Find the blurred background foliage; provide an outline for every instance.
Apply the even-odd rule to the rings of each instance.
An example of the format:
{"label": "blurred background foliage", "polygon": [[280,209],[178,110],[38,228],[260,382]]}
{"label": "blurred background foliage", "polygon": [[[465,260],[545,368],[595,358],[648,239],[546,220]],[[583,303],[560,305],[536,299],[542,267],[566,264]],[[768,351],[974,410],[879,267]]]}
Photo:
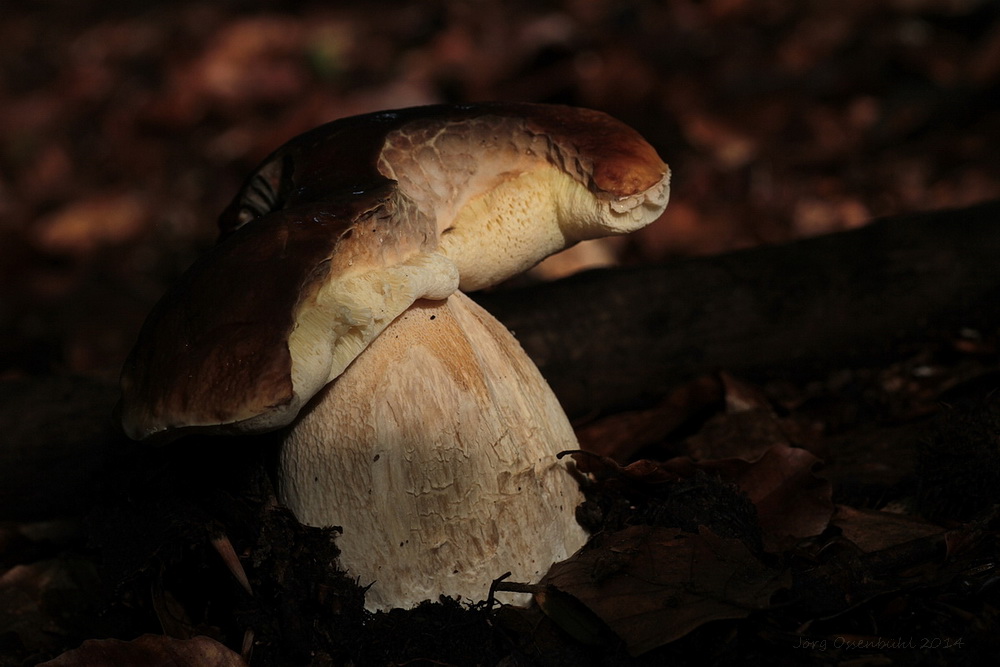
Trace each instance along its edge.
{"label": "blurred background foliage", "polygon": [[652,142],[674,170],[672,203],[663,218],[633,238],[594,245],[535,271],[538,279],[554,278],[585,266],[713,253],[856,227],[875,217],[970,204],[1000,196],[1000,3],[989,0],[514,0],[345,1],[331,2],[3,0],[0,17],[0,378],[69,371],[113,378],[148,308],[179,273],[215,238],[214,219],[255,164],[282,142],[322,122],[362,112],[429,103],[506,100],[565,103],[602,109],[634,126]]}

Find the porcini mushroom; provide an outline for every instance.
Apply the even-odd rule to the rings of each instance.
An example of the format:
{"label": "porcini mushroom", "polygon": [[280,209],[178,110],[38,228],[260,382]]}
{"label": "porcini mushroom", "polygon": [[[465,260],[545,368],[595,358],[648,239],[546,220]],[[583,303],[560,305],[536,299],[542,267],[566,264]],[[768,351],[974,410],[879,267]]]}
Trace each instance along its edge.
{"label": "porcini mushroom", "polygon": [[220,221],[223,237],[152,311],[123,370],[121,411],[124,430],[134,439],[187,431],[256,432],[285,427],[279,474],[279,498],[306,524],[343,526],[341,566],[370,587],[365,604],[372,609],[407,607],[441,594],[482,600],[494,578],[509,570],[518,579],[532,579],[583,544],[585,536],[572,515],[581,493],[555,453],[576,447],[573,433],[551,390],[510,333],[460,292],[493,285],[528,268],[550,254],[584,239],[632,231],[657,218],[667,203],[669,170],[638,133],[599,111],[523,103],[414,108],[342,119],[308,132],[277,150],[251,177]]}

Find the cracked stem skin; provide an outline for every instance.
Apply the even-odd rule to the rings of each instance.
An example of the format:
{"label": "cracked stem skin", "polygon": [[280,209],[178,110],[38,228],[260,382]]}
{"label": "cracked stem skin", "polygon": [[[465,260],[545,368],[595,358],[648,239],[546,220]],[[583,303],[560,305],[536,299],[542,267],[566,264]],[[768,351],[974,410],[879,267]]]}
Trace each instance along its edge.
{"label": "cracked stem skin", "polygon": [[341,565],[363,585],[376,582],[366,595],[369,610],[409,607],[442,594],[484,600],[492,580],[510,570],[514,580],[536,581],[552,563],[565,558],[585,542],[585,533],[575,520],[573,508],[582,500],[578,485],[555,453],[576,446],[574,434],[554,395],[511,334],[463,294],[457,292],[445,301],[420,301],[395,320],[336,382],[327,387],[301,417],[285,441],[281,457],[281,500],[306,524],[343,526]]}

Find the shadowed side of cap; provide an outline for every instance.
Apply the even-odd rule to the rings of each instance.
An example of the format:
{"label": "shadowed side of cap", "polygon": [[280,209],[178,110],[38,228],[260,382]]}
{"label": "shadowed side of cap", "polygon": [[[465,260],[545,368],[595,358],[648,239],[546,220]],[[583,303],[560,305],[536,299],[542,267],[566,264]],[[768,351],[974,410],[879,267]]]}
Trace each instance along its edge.
{"label": "shadowed side of cap", "polygon": [[290,215],[263,225],[249,225],[217,245],[196,262],[149,315],[123,371],[121,412],[128,436],[139,439],[167,429],[217,426],[236,423],[289,405],[294,397],[287,339],[294,326],[295,313],[304,294],[316,289],[329,273],[329,259],[345,226],[343,219],[318,217],[305,224]]}

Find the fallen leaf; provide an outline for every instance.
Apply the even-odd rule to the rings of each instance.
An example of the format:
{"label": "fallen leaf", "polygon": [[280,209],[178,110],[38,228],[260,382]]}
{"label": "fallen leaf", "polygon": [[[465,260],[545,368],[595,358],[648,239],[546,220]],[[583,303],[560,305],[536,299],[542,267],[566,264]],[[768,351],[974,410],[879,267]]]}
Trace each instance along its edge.
{"label": "fallen leaf", "polygon": [[687,457],[678,457],[661,462],[643,459],[622,467],[610,458],[577,453],[575,457],[581,470],[601,476],[620,476],[631,482],[645,484],[661,484],[689,478],[699,472],[714,474],[724,482],[730,482],[746,493],[757,509],[759,522],[764,534],[764,546],[767,551],[778,552],[800,539],[820,534],[825,530],[834,511],[831,483],[813,474],[812,470],[821,461],[806,450],[782,445],[769,448],[759,459],[751,461],[735,458],[696,462]]}
{"label": "fallen leaf", "polygon": [[43,652],[57,650],[81,632],[91,632],[98,607],[95,592],[101,586],[94,565],[85,560],[66,556],[17,565],[0,572],[0,636],[7,637],[31,651]]}
{"label": "fallen leaf", "polygon": [[623,412],[605,417],[576,429],[576,434],[582,449],[601,456],[608,456],[621,463],[627,461],[642,448],[662,441],[677,428],[722,399],[722,388],[718,378],[711,376],[702,376],[684,384],[674,390],[655,406],[648,409]]}
{"label": "fallen leaf", "polygon": [[625,643],[630,654],[636,656],[677,639],[710,621],[745,617],[755,610],[768,608],[773,593],[790,585],[790,574],[764,566],[739,540],[721,538],[704,527],[696,534],[670,528],[634,526],[613,534],[599,537],[568,560],[553,566],[542,582],[577,599],[604,621]]}
{"label": "fallen leaf", "polygon": [[760,459],[745,465],[733,481],[746,492],[758,510],[758,518],[764,534],[765,550],[775,552],[802,538],[818,535],[825,530],[834,511],[832,500],[832,486],[828,481],[813,474],[812,470],[820,460],[804,449],[784,446],[775,446],[768,450]]}
{"label": "fallen leaf", "polygon": [[788,426],[768,408],[749,408],[742,410],[722,413],[712,416],[698,431],[684,440],[684,448],[695,460],[711,460],[733,458],[753,460],[764,454],[770,448],[777,445],[791,446],[793,440],[788,437]]}
{"label": "fallen leaf", "polygon": [[705,460],[735,457],[753,461],[774,445],[801,445],[812,440],[815,436],[800,423],[788,418],[781,418],[775,411],[771,403],[759,387],[739,379],[725,372],[720,372],[719,377],[723,391],[725,410],[712,416],[692,435],[685,439],[684,448],[695,460]]}
{"label": "fallen leaf", "polygon": [[94,667],[104,665],[127,665],[131,667],[246,667],[246,662],[237,654],[213,639],[203,636],[183,640],[157,635],[144,635],[130,642],[111,639],[86,641],[79,647],[65,653],[50,661],[43,663],[38,667]]}
{"label": "fallen leaf", "polygon": [[35,229],[35,243],[43,250],[50,253],[85,256],[104,246],[124,243],[135,240],[145,229],[150,215],[146,205],[140,196],[135,194],[102,194],[71,203],[39,221]]}
{"label": "fallen leaf", "polygon": [[859,547],[863,552],[867,553],[881,550],[916,539],[946,533],[944,528],[911,516],[882,511],[859,509],[838,505],[831,523],[841,529],[843,536]]}

